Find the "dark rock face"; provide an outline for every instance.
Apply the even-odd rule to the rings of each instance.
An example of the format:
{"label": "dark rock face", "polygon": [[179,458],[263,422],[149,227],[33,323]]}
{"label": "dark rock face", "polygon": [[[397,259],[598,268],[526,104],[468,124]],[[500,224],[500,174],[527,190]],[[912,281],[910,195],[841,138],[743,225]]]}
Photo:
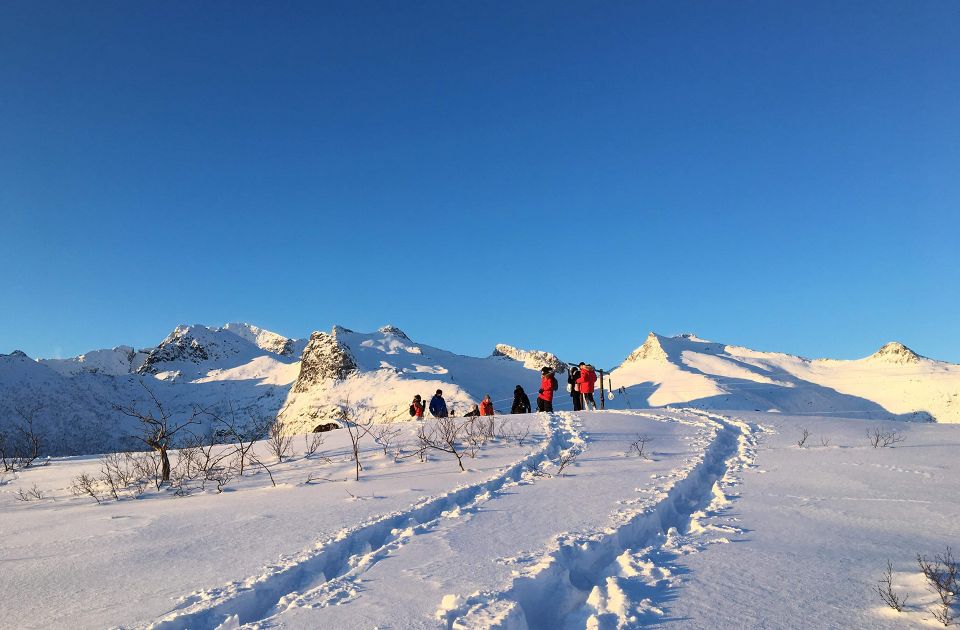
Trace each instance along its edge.
{"label": "dark rock face", "polygon": [[390,325],[386,325],[378,329],[380,333],[393,335],[398,338],[410,341],[410,338],[400,329],[394,326]]}
{"label": "dark rock face", "polygon": [[317,433],[326,432],[342,428],[336,423],[331,422],[318,425],[313,429],[313,433]]}
{"label": "dark rock face", "polygon": [[188,361],[198,364],[209,359],[209,355],[203,345],[190,332],[189,327],[179,327],[156,348],[152,350],[142,366],[138,369],[138,373],[155,373],[159,371],[158,365],[169,362]]}
{"label": "dark rock face", "polygon": [[301,358],[301,364],[300,373],[292,391],[296,393],[306,392],[314,385],[324,380],[342,380],[357,369],[356,361],[346,346],[337,340],[335,328],[333,333],[313,332]]}

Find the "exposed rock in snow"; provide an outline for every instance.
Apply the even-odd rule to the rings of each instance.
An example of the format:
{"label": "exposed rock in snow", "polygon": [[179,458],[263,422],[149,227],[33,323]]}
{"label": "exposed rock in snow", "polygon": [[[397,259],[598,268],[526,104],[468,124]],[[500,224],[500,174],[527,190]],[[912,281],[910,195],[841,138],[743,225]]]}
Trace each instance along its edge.
{"label": "exposed rock in snow", "polygon": [[30,360],[30,358],[27,354],[20,350],[15,350],[9,354],[0,354],[0,358],[6,358],[24,360]]}
{"label": "exposed rock in snow", "polygon": [[626,359],[624,363],[645,360],[663,362],[667,362],[669,359],[660,341],[660,336],[652,332],[650,332],[644,343],[630,354]]}
{"label": "exposed rock in snow", "polygon": [[923,358],[901,343],[897,342],[890,342],[881,347],[878,351],[865,360],[898,365],[913,364],[919,363]]}
{"label": "exposed rock in snow", "polygon": [[405,340],[410,341],[410,338],[400,329],[392,325],[387,324],[379,329],[378,330],[380,333],[392,335],[395,337]]}
{"label": "exposed rock in snow", "polygon": [[311,336],[301,358],[300,373],[292,391],[296,393],[301,393],[307,391],[324,380],[342,380],[357,369],[357,364],[348,347],[338,341],[338,333],[347,330],[335,326],[331,334],[315,331]]}
{"label": "exposed rock in snow", "polygon": [[262,349],[283,356],[291,356],[294,351],[294,340],[247,323],[227,323],[223,329],[229,331],[250,342]]}
{"label": "exposed rock in snow", "polygon": [[78,374],[83,372],[96,374],[113,375],[129,374],[138,371],[143,365],[152,349],[137,351],[129,346],[119,346],[112,349],[94,350],[70,359],[40,359],[39,362],[64,375],[69,376]]}
{"label": "exposed rock in snow", "polygon": [[491,356],[494,357],[506,357],[523,363],[524,367],[534,370],[539,370],[545,367],[550,367],[557,373],[565,373],[569,366],[553,354],[545,351],[527,350],[521,349],[505,344],[497,344]]}

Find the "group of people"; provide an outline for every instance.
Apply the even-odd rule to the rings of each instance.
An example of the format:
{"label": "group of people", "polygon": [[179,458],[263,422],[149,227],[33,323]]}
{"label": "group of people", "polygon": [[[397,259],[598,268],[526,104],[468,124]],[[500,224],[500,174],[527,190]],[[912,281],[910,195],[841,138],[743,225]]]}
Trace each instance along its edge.
{"label": "group of people", "polygon": [[[597,408],[594,398],[595,384],[597,380],[596,370],[592,365],[582,362],[569,368],[567,380],[567,389],[571,396],[574,411]],[[553,412],[554,393],[558,390],[559,386],[554,369],[548,366],[541,369],[541,381],[537,399],[537,412]],[[409,409],[410,416],[422,420],[427,409],[434,418],[449,417],[449,413],[441,389],[438,389],[427,406],[419,394],[415,395]],[[532,412],[530,399],[521,385],[517,385],[514,391],[514,397],[511,409],[511,414],[523,414]],[[465,416],[491,416],[495,413],[492,401],[488,393],[479,405],[475,405]]]}

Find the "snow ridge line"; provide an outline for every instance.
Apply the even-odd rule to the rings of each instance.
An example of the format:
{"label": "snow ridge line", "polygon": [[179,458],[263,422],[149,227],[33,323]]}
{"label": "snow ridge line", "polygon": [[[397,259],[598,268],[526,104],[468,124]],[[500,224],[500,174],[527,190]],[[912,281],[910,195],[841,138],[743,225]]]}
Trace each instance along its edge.
{"label": "snow ridge line", "polygon": [[145,626],[150,630],[217,628],[226,622],[230,624],[245,624],[263,620],[280,611],[304,589],[314,589],[323,583],[345,575],[362,562],[364,557],[381,550],[405,535],[407,529],[441,519],[449,511],[465,507],[483,495],[494,494],[509,483],[519,481],[528,469],[558,457],[561,452],[580,442],[579,433],[569,419],[551,413],[544,421],[547,435],[538,448],[486,480],[425,499],[409,508],[381,516],[353,528],[344,530],[287,560],[264,568],[262,573],[188,596],[185,602],[159,620]]}
{"label": "snow ridge line", "polygon": [[[522,630],[543,628],[584,627],[590,618],[597,625],[595,602],[603,599],[608,576],[615,572],[619,557],[629,550],[663,546],[667,539],[665,533],[689,528],[694,517],[714,501],[717,483],[724,478],[730,466],[742,453],[739,438],[746,427],[742,422],[731,422],[721,416],[696,414],[715,430],[713,438],[702,454],[678,472],[686,473],[658,496],[656,502],[622,515],[621,523],[600,533],[581,535],[570,533],[556,537],[552,548],[531,571],[516,576],[506,588],[496,592],[479,592],[472,595],[461,605],[446,611],[441,618],[450,629],[495,628]],[[630,625],[622,616],[613,627]],[[658,416],[661,421],[678,421],[670,416]],[[651,414],[637,413],[646,417],[656,417]]]}

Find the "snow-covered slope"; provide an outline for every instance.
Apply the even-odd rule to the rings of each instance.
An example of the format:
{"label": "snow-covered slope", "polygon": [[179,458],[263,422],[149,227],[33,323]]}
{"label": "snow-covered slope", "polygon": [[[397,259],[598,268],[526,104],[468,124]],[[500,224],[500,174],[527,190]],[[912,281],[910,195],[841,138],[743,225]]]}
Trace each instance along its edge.
{"label": "snow-covered slope", "polygon": [[919,356],[901,343],[885,344],[877,353],[860,360],[811,360],[787,354],[755,351],[747,348],[706,341],[688,333],[671,338],[652,333],[610,376],[614,388],[627,387],[625,394],[615,394],[614,407],[660,406],[681,404],[711,409],[776,411],[794,413],[840,413],[867,418],[895,417],[912,420],[933,420],[952,423],[960,422],[960,366]]}
{"label": "snow-covered slope", "polygon": [[490,357],[480,358],[465,356],[415,342],[396,327],[386,326],[373,333],[359,333],[336,325],[330,333],[313,332],[302,357],[299,376],[291,391],[280,416],[288,430],[293,433],[311,430],[317,425],[340,417],[340,408],[347,406],[362,418],[385,422],[407,419],[409,403],[417,393],[427,400],[440,388],[448,407],[460,416],[486,395],[490,394],[497,411],[509,411],[515,386],[521,385],[533,401],[539,384],[539,370],[545,366],[566,368],[552,353],[529,351],[499,344]]}

